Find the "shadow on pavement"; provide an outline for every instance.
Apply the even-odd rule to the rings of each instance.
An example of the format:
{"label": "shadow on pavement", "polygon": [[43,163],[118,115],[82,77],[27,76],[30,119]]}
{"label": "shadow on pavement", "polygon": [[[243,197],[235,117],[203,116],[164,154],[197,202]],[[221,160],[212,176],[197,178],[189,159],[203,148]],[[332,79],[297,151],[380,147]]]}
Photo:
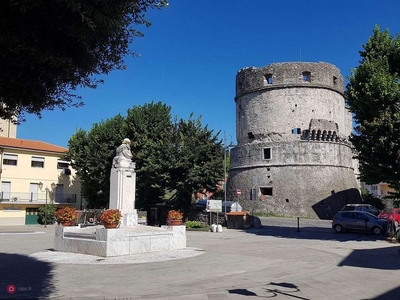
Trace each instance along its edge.
{"label": "shadow on pavement", "polygon": [[295,294],[300,292],[300,289],[295,285],[291,283],[282,282],[278,283],[271,282],[263,288],[264,290],[263,295],[259,295],[247,289],[232,289],[227,291],[231,294],[236,294],[244,296],[256,297],[265,298],[273,298],[279,296],[284,296],[289,298],[305,300],[311,300],[308,298],[304,298]]}
{"label": "shadow on pavement", "polygon": [[0,299],[45,299],[50,295],[50,291],[54,290],[53,284],[51,282],[53,276],[51,272],[53,267],[50,263],[42,262],[24,255],[14,254],[0,253],[0,266],[1,274],[0,283]]}
{"label": "shadow on pavement", "polygon": [[374,299],[377,300],[388,300],[399,299],[400,291],[400,286],[387,292],[381,295],[375,297]]}
{"label": "shadow on pavement", "polygon": [[[397,252],[400,247],[391,247],[387,248],[367,249],[359,249],[353,250],[351,254],[350,254],[339,263],[338,266],[351,266],[363,268],[369,268],[387,270],[400,270],[400,257]],[[399,299],[400,297],[400,292],[396,298]]]}
{"label": "shadow on pavement", "polygon": [[297,227],[266,226],[265,226],[258,228],[254,228],[244,229],[243,231],[250,234],[278,237],[281,238],[306,239],[317,240],[327,240],[344,242],[349,241],[362,241],[385,240],[385,237],[371,234],[366,235],[365,233],[350,233],[346,232],[342,233],[336,233],[330,228],[306,227],[301,227],[298,231]]}
{"label": "shadow on pavement", "polygon": [[253,296],[258,297],[258,295],[257,294],[246,289],[231,289],[233,290],[229,290],[227,291],[231,294],[236,294],[244,296]]}

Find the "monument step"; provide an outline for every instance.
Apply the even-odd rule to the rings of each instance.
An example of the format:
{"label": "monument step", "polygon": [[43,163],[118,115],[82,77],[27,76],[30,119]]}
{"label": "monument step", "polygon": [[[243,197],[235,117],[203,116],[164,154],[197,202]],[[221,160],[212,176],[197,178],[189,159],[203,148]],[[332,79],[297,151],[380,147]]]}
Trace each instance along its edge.
{"label": "monument step", "polygon": [[86,233],[68,232],[64,232],[64,237],[67,238],[76,238],[85,239],[96,240],[96,233]]}

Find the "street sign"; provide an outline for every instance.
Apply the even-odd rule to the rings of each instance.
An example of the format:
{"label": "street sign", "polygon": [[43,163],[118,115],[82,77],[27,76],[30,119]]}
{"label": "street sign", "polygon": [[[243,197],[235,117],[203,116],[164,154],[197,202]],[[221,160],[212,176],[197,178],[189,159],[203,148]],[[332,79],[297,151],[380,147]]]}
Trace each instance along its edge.
{"label": "street sign", "polygon": [[240,196],[241,196],[241,190],[239,189],[237,189],[237,195]]}
{"label": "street sign", "polygon": [[222,212],[222,200],[207,200],[207,204],[206,209],[208,212]]}

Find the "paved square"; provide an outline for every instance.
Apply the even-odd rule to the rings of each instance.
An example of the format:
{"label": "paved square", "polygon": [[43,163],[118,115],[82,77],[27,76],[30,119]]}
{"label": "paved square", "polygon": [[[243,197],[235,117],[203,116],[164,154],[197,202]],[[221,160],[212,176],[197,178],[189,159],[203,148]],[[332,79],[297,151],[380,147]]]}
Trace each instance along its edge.
{"label": "paved square", "polygon": [[0,264],[1,268],[0,299],[197,299],[201,300],[240,299],[398,299],[400,294],[400,257],[397,253],[400,245],[389,242],[383,238],[370,235],[349,233],[337,234],[330,228],[330,222],[321,220],[300,220],[299,231],[296,219],[273,218],[262,218],[263,227],[244,230],[225,230],[221,233],[187,231],[187,251],[195,251],[196,255],[185,258],[176,253],[161,253],[150,260],[127,258],[117,263],[107,263],[101,258],[86,262],[76,257],[75,261],[64,263],[43,260],[43,255],[55,255],[53,251],[54,226],[0,226]]}

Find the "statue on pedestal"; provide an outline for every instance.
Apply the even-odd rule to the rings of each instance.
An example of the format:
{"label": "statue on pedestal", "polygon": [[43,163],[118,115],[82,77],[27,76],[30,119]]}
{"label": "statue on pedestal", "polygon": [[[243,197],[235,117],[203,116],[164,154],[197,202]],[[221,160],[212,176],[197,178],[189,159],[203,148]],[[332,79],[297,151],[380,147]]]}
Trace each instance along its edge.
{"label": "statue on pedestal", "polygon": [[135,164],[131,161],[133,156],[131,152],[131,147],[130,149],[131,141],[127,138],[125,138],[122,142],[122,143],[116,150],[116,155],[113,160],[112,167],[115,168],[123,167],[124,168],[135,168]]}
{"label": "statue on pedestal", "polygon": [[132,160],[133,155],[132,155],[130,146],[132,142],[127,138],[125,138],[120,146],[116,150],[116,155],[113,160],[110,175],[110,189],[109,208],[121,210],[122,218],[121,226],[137,226],[137,212],[135,208],[135,201],[136,179],[135,164]]}

